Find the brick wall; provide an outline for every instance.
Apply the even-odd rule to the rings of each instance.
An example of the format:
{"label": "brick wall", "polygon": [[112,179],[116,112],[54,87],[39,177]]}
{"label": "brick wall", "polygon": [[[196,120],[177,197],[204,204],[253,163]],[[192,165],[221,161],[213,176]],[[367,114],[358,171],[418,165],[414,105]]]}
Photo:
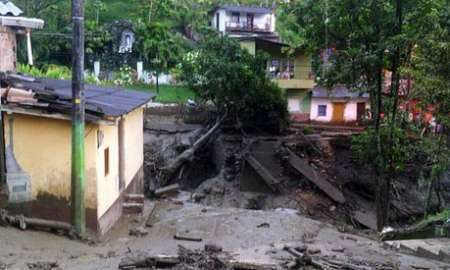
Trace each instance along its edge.
{"label": "brick wall", "polygon": [[0,71],[16,71],[16,57],[17,59],[16,50],[16,34],[10,28],[6,27],[0,26]]}

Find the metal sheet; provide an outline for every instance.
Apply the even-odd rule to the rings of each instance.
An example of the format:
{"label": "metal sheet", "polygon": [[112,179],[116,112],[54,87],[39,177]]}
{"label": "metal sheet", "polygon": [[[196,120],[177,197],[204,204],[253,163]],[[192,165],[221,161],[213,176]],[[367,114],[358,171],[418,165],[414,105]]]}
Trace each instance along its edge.
{"label": "metal sheet", "polygon": [[8,0],[0,0],[0,15],[7,16],[18,16],[22,14],[24,12],[20,9],[10,1]]}

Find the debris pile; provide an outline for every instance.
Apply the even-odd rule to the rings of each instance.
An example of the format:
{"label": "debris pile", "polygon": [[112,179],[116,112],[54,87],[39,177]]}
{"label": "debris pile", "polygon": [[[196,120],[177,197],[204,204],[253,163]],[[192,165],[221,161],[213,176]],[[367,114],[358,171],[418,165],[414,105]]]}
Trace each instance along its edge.
{"label": "debris pile", "polygon": [[56,262],[37,262],[35,263],[28,263],[27,265],[29,270],[53,270],[62,269],[58,266],[60,265]]}
{"label": "debris pile", "polygon": [[[166,150],[152,151],[147,159],[153,191],[178,183],[179,189],[192,191],[192,201],[209,206],[224,207],[234,207],[259,210],[265,210],[281,208],[291,208],[299,210],[300,214],[335,224],[349,226],[355,229],[365,229],[376,230],[375,196],[376,188],[375,174],[370,167],[357,163],[354,159],[351,148],[351,136],[356,132],[361,132],[362,128],[348,132],[340,130],[338,132],[322,131],[309,135],[305,135],[298,129],[292,133],[278,136],[242,134],[222,128],[219,121],[196,133],[197,137],[184,146],[181,151],[176,151],[178,142],[170,138],[180,136],[180,133],[172,134],[167,139],[148,146],[149,152],[158,144],[164,145]],[[414,222],[423,215],[424,195],[425,191],[421,189],[417,180],[417,166],[412,163],[404,174],[400,174],[393,184],[391,225],[400,226]],[[161,130],[155,128],[146,131],[153,135],[155,130]],[[448,196],[449,191],[443,191],[443,197]],[[184,132],[185,137],[190,133]],[[170,158],[167,153],[172,153]]]}
{"label": "debris pile", "polygon": [[[306,246],[302,246],[294,247],[286,246],[282,249],[294,257],[291,261],[284,262],[283,265],[286,269],[305,269],[305,267],[312,267],[312,269],[337,269],[360,270],[378,269],[393,270],[399,268],[392,264],[388,263],[386,264],[376,263],[348,258],[344,259],[336,256],[324,256],[320,255],[321,251],[318,249],[311,249]],[[332,250],[338,253],[342,253],[346,249],[340,248],[336,248]]]}
{"label": "debris pile", "polygon": [[155,256],[151,256],[143,259],[135,258],[127,258],[122,261],[119,266],[119,269],[152,268],[163,269],[186,270],[196,269],[197,270],[227,270],[232,268],[227,267],[223,261],[224,259],[218,257],[222,251],[220,247],[210,244],[206,244],[204,250],[190,250],[180,245],[178,248],[178,256],[167,256],[163,255]]}

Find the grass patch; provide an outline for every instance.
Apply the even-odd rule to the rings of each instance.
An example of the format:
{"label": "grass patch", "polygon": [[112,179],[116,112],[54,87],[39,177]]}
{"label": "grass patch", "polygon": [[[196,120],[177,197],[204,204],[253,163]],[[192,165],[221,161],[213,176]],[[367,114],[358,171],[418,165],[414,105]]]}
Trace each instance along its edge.
{"label": "grass patch", "polygon": [[134,85],[126,86],[124,88],[131,90],[151,92],[157,94],[156,101],[163,103],[185,103],[189,99],[195,99],[196,95],[191,89],[186,86],[160,85],[160,92],[158,95],[156,92],[156,86],[153,85],[138,84]]}

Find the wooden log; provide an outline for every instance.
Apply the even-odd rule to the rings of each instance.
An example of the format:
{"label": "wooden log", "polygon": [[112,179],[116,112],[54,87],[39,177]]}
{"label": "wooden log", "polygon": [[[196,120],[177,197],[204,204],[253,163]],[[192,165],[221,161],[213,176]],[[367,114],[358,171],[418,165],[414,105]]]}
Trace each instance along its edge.
{"label": "wooden log", "polygon": [[195,153],[205,146],[210,139],[220,127],[223,122],[227,116],[226,113],[222,118],[218,120],[214,126],[210,129],[194,143],[192,147],[186,150],[182,153],[173,161],[167,166],[162,169],[162,175],[161,184],[163,185],[171,179],[172,179],[179,169],[186,163],[192,162],[193,158],[194,160]]}
{"label": "wooden log", "polygon": [[182,235],[178,233],[174,235],[174,239],[179,240],[185,241],[202,242],[203,240],[202,238],[185,235]]}
{"label": "wooden log", "polygon": [[172,185],[171,185],[155,190],[155,193],[154,191],[155,196],[161,196],[165,194],[177,192],[180,188],[179,184],[174,184]]}

